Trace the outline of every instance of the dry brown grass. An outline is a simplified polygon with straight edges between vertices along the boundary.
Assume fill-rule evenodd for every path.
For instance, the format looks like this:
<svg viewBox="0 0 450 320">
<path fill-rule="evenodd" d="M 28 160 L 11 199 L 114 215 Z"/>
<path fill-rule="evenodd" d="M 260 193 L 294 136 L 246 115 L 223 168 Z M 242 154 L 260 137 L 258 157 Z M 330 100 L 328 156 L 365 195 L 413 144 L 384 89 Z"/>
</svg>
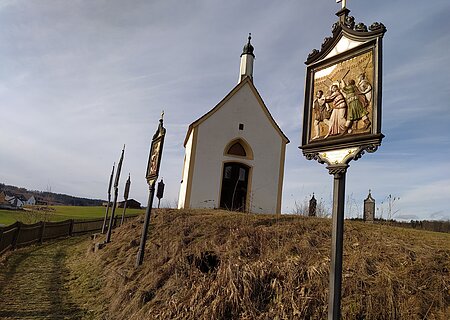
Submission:
<svg viewBox="0 0 450 320">
<path fill-rule="evenodd" d="M 96 253 L 88 252 L 80 267 L 104 285 L 97 295 L 97 302 L 101 307 L 96 313 L 99 318 L 116 319 L 326 319 L 331 231 L 331 220 L 293 216 L 252 215 L 213 210 L 182 211 L 167 209 L 155 212 L 150 228 L 144 263 L 140 268 L 134 268 L 142 225 L 142 217 L 115 230 L 110 245 Z M 343 319 L 446 319 L 450 312 L 450 235 L 345 221 L 342 313 Z M 82 285 L 76 290 L 84 290 Z"/>
</svg>

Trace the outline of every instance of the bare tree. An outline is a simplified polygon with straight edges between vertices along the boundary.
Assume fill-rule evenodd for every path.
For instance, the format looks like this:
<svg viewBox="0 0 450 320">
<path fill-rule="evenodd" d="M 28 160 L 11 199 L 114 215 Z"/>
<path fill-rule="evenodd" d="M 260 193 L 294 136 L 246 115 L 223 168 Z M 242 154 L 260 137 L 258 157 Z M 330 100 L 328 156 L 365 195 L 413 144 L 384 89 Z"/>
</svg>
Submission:
<svg viewBox="0 0 450 320">
<path fill-rule="evenodd" d="M 345 209 L 346 215 L 347 217 L 351 217 L 362 218 L 361 213 L 361 203 L 354 198 L 353 193 L 351 193 L 351 194 L 347 196 L 346 203 L 346 211 Z"/>
<path fill-rule="evenodd" d="M 396 203 L 401 199 L 398 197 L 392 196 L 390 193 L 389 195 L 385 197 L 383 201 L 381 201 L 380 205 L 377 209 L 378 216 L 381 220 L 382 219 L 385 213 L 387 215 L 386 219 L 389 220 L 393 220 L 395 215 L 400 211 L 400 209 L 396 209 Z"/>
</svg>

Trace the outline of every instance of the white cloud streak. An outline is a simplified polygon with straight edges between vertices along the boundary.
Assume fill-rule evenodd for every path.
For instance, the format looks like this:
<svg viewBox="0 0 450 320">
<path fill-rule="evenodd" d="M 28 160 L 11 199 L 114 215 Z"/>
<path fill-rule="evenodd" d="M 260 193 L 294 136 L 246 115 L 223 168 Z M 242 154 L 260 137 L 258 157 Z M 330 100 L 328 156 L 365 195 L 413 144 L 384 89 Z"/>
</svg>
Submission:
<svg viewBox="0 0 450 320">
<path fill-rule="evenodd" d="M 160 111 L 165 110 L 168 133 L 162 167 L 167 199 L 177 198 L 184 151 L 182 144 L 188 125 L 219 102 L 235 85 L 238 77 L 239 57 L 248 32 L 252 32 L 255 49 L 255 84 L 272 114 L 291 141 L 286 156 L 283 210 L 288 213 L 294 202 L 315 193 L 319 198 L 330 199 L 331 178 L 322 165 L 304 159 L 297 147 L 300 143 L 305 60 L 311 49 L 320 47 L 323 38 L 330 35 L 339 5 L 307 1 L 272 2 L 268 1 L 225 2 L 216 0 L 176 1 L 46 1 L 0 1 L 0 112 L 2 119 L 0 130 L 0 182 L 43 190 L 49 182 L 55 192 L 104 199 L 112 163 L 118 160 L 123 143 L 127 144 L 123 177 L 132 172 L 132 196 L 145 204 L 148 189 L 143 178 L 147 162 L 149 141 L 157 125 Z M 346 191 L 361 202 L 370 187 L 380 200 L 390 193 L 400 196 L 401 213 L 425 218 L 446 216 L 449 149 L 449 135 L 446 129 L 450 120 L 447 104 L 450 85 L 448 76 L 450 43 L 448 35 L 433 30 L 448 30 L 449 23 L 445 16 L 450 10 L 449 1 L 437 0 L 432 4 L 382 0 L 377 2 L 354 2 L 349 5 L 356 20 L 366 22 L 381 21 L 389 28 L 384 41 L 384 118 L 383 131 L 387 136 L 378 152 L 350 165 Z"/>
</svg>

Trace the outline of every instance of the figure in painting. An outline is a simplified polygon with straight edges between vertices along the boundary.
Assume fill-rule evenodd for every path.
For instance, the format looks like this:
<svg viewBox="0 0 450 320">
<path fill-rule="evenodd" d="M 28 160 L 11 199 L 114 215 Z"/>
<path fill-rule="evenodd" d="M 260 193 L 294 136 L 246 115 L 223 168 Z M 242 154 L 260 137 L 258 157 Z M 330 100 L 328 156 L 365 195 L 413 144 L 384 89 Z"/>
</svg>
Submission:
<svg viewBox="0 0 450 320">
<path fill-rule="evenodd" d="M 345 119 L 347 108 L 347 104 L 345 99 L 339 88 L 337 83 L 335 83 L 330 87 L 331 93 L 329 96 L 325 97 L 325 102 L 331 102 L 333 103 L 332 107 L 332 111 L 329 122 L 329 129 L 327 135 L 324 137 L 326 138 L 331 135 L 337 135 L 345 132 L 345 128 L 346 118 Z"/>
<path fill-rule="evenodd" d="M 368 80 L 367 81 L 365 73 L 361 73 L 358 77 L 358 85 L 357 85 L 360 92 L 364 95 L 366 99 L 367 105 L 370 105 L 372 98 L 372 86 Z"/>
<path fill-rule="evenodd" d="M 322 90 L 318 90 L 316 94 L 316 98 L 313 102 L 313 114 L 314 126 L 316 134 L 315 135 L 312 139 L 316 139 L 320 137 L 320 123 L 322 122 L 327 125 L 329 125 L 329 120 L 331 116 L 332 111 L 329 106 L 325 101 L 325 97 Z"/>
<path fill-rule="evenodd" d="M 347 112 L 347 119 L 343 133 L 343 134 L 352 132 L 351 128 L 352 124 L 359 120 L 363 120 L 364 124 L 363 130 L 368 129 L 371 123 L 367 116 L 368 113 L 366 109 L 366 98 L 359 90 L 356 85 L 354 80 L 352 78 L 347 85 L 344 80 L 341 80 L 340 84 L 342 92 L 345 94 L 346 102 L 348 107 Z"/>
<path fill-rule="evenodd" d="M 158 161 L 160 144 L 160 140 L 155 143 L 155 145 L 150 158 L 150 170 L 149 174 L 152 175 L 156 174 L 157 173 Z"/>
</svg>

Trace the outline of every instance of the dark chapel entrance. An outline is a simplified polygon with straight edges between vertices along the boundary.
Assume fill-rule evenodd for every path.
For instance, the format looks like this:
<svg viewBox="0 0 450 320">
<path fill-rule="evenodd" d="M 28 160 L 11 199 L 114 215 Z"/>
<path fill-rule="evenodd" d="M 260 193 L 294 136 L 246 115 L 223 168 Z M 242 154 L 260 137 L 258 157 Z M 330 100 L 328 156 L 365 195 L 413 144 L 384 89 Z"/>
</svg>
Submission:
<svg viewBox="0 0 450 320">
<path fill-rule="evenodd" d="M 248 182 L 249 167 L 241 163 L 236 163 L 225 163 L 223 169 L 222 184 L 220 202 L 220 207 L 229 210 L 242 211 L 246 211 L 246 205 Z"/>
</svg>

